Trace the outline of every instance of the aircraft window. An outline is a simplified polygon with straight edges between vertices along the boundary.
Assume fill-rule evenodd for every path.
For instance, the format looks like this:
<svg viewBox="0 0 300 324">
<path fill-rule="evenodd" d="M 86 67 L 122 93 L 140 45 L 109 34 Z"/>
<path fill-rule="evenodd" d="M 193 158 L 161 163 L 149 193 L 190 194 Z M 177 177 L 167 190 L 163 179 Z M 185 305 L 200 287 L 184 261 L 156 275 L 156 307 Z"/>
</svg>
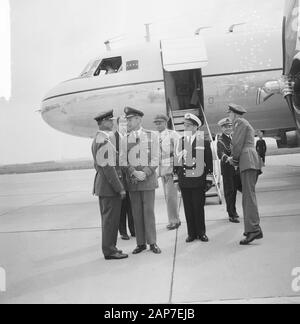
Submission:
<svg viewBox="0 0 300 324">
<path fill-rule="evenodd" d="M 116 57 L 114 58 L 110 58 L 104 59 L 102 60 L 94 74 L 94 76 L 105 75 L 110 74 L 119 73 L 122 66 L 122 57 Z"/>
<path fill-rule="evenodd" d="M 130 61 L 126 62 L 126 69 L 127 71 L 138 70 L 139 68 L 139 61 L 137 60 L 132 60 L 134 61 Z"/>
<path fill-rule="evenodd" d="M 92 76 L 99 65 L 101 61 L 102 60 L 95 60 L 97 61 L 92 61 L 88 64 L 80 75 L 82 77 L 88 77 Z"/>
</svg>

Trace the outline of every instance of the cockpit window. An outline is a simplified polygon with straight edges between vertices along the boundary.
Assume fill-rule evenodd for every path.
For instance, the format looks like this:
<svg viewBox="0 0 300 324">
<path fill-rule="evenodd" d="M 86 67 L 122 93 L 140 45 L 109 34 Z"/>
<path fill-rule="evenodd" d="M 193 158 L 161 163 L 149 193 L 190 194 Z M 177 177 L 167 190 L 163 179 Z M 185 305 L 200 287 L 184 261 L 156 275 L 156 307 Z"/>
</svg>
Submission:
<svg viewBox="0 0 300 324">
<path fill-rule="evenodd" d="M 93 76 L 101 61 L 102 60 L 94 60 L 90 62 L 88 63 L 90 64 L 88 64 L 80 75 L 82 77 L 89 77 Z"/>
<path fill-rule="evenodd" d="M 102 75 L 117 73 L 121 72 L 123 70 L 122 63 L 122 57 L 116 57 L 112 58 L 109 58 L 101 60 L 101 59 L 91 61 L 85 68 L 81 74 L 80 73 L 80 77 L 85 78 Z"/>
<path fill-rule="evenodd" d="M 117 73 L 122 71 L 122 57 L 114 57 L 116 58 L 111 58 L 103 59 L 96 70 L 94 74 L 94 76 L 105 75 L 110 74 Z"/>
</svg>

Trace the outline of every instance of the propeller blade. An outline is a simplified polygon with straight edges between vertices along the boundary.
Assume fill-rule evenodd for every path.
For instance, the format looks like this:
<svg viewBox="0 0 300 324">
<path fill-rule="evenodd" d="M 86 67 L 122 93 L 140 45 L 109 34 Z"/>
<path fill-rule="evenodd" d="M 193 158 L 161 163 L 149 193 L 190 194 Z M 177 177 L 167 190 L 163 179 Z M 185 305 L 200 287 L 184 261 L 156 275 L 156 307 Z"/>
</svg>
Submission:
<svg viewBox="0 0 300 324">
<path fill-rule="evenodd" d="M 286 0 L 285 5 L 283 23 L 283 30 L 282 34 L 283 42 L 283 63 L 284 75 L 290 75 L 294 59 L 296 55 L 300 50 L 300 41 L 299 36 L 300 26 L 299 24 L 300 20 L 299 13 L 300 15 L 299 8 L 299 0 Z"/>
<path fill-rule="evenodd" d="M 296 109 L 295 108 L 293 100 L 293 96 L 291 95 L 287 95 L 285 98 L 290 109 L 294 120 L 298 130 L 299 128 L 300 130 L 300 122 L 298 116 L 297 116 L 300 112 Z"/>
</svg>

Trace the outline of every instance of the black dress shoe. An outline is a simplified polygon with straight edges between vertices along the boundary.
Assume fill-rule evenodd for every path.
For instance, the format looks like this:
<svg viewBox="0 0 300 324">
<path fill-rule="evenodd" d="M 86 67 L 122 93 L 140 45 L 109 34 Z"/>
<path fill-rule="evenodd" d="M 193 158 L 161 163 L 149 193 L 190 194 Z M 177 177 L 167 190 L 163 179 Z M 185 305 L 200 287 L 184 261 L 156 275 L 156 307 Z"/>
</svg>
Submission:
<svg viewBox="0 0 300 324">
<path fill-rule="evenodd" d="M 178 229 L 181 225 L 181 222 L 174 224 L 169 224 L 167 227 L 168 230 L 174 230 Z"/>
<path fill-rule="evenodd" d="M 118 260 L 127 259 L 128 257 L 128 255 L 120 253 L 116 253 L 110 256 L 105 256 L 105 260 Z"/>
<path fill-rule="evenodd" d="M 234 217 L 230 217 L 229 220 L 231 223 L 239 224 L 240 222 L 238 218 Z"/>
<path fill-rule="evenodd" d="M 183 224 L 180 222 L 176 224 L 177 229 Z"/>
<path fill-rule="evenodd" d="M 195 238 L 189 237 L 186 239 L 186 243 L 191 243 L 195 241 Z"/>
<path fill-rule="evenodd" d="M 205 235 L 201 235 L 200 237 L 199 235 L 199 240 L 205 243 L 209 242 L 209 240 L 207 236 Z"/>
<path fill-rule="evenodd" d="M 248 245 L 254 241 L 257 240 L 263 239 L 263 232 L 261 231 L 254 233 L 249 233 L 246 237 L 246 239 L 242 240 L 240 243 L 240 245 Z"/>
<path fill-rule="evenodd" d="M 125 235 L 121 235 L 121 239 L 124 240 L 129 241 L 130 239 L 130 238 L 127 234 Z"/>
<path fill-rule="evenodd" d="M 137 246 L 137 247 L 133 252 L 134 255 L 138 254 L 146 250 L 147 250 L 147 246 L 145 245 L 140 245 L 142 246 Z"/>
<path fill-rule="evenodd" d="M 155 254 L 161 254 L 162 252 L 160 248 L 155 244 L 151 245 L 150 246 L 150 250 Z"/>
</svg>

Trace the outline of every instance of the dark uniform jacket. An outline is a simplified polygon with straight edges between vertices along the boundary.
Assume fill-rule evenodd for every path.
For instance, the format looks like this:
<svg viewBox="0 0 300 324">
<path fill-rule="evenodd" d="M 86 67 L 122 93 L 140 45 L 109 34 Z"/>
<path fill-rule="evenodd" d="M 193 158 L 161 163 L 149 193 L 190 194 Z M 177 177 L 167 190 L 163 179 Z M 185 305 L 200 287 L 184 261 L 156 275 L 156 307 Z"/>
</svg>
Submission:
<svg viewBox="0 0 300 324">
<path fill-rule="evenodd" d="M 223 176 L 233 176 L 235 173 L 235 169 L 230 163 L 226 163 L 227 159 L 231 157 L 232 153 L 232 149 L 231 147 L 232 141 L 230 137 L 224 134 L 222 134 L 218 140 L 217 147 L 217 153 L 219 158 L 221 162 L 221 172 Z"/>
<path fill-rule="evenodd" d="M 188 189 L 205 188 L 206 184 L 206 178 L 208 174 L 213 172 L 213 159 L 211 147 L 209 141 L 204 141 L 204 171 L 202 175 L 198 177 L 191 177 L 187 176 L 187 171 L 192 171 L 197 169 L 197 165 L 189 166 L 185 163 L 181 166 L 174 166 L 174 173 L 178 176 L 178 180 L 180 188 L 184 189 Z M 195 139 L 192 145 L 192 157 L 195 159 L 197 155 L 197 140 Z M 182 140 L 182 146 L 184 150 L 185 139 L 183 136 Z M 178 157 L 177 158 L 178 161 Z"/>
<path fill-rule="evenodd" d="M 126 187 L 129 192 L 133 192 L 150 191 L 154 190 L 158 188 L 158 180 L 156 170 L 159 164 L 159 140 L 157 135 L 153 132 L 143 129 L 139 131 L 134 133 L 129 134 L 125 139 L 127 146 L 127 151 L 122 147 L 121 158 L 121 162 L 126 175 Z M 142 163 L 139 165 L 132 165 L 129 156 L 133 152 L 140 152 L 139 148 L 144 148 L 147 152 L 148 159 L 147 163 Z M 143 171 L 147 176 L 145 181 L 141 182 L 136 179 L 133 174 L 136 171 Z M 141 154 L 137 154 L 138 157 Z"/>
<path fill-rule="evenodd" d="M 94 160 L 94 166 L 97 172 L 95 177 L 94 184 L 93 195 L 100 197 L 115 197 L 119 196 L 122 191 L 124 191 L 123 178 L 122 173 L 120 167 L 116 166 L 106 165 L 108 166 L 101 166 L 97 158 L 97 154 L 101 147 L 105 145 L 111 145 L 115 151 L 115 148 L 112 143 L 109 137 L 106 133 L 99 131 L 96 137 L 93 142 L 92 147 L 92 152 Z"/>
<path fill-rule="evenodd" d="M 258 140 L 256 145 L 256 149 L 259 155 L 262 157 L 266 156 L 267 148 L 267 146 L 265 140 Z"/>
</svg>

